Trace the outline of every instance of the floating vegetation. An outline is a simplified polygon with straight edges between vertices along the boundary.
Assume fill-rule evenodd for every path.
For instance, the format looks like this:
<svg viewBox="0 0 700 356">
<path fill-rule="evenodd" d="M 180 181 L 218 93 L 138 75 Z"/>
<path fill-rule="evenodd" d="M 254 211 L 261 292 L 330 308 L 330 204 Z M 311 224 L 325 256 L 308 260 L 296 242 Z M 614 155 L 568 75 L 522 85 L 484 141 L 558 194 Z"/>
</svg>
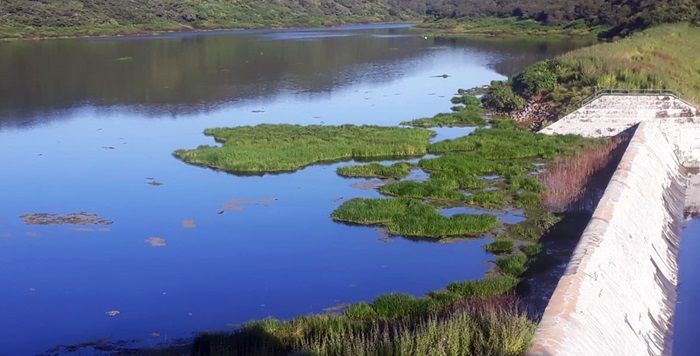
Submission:
<svg viewBox="0 0 700 356">
<path fill-rule="evenodd" d="M 444 216 L 435 208 L 418 200 L 402 198 L 392 199 L 367 199 L 355 198 L 344 203 L 332 213 L 332 218 L 337 221 L 370 225 L 384 225 L 390 234 L 397 235 L 418 237 L 439 238 L 469 236 L 476 236 L 489 231 L 498 225 L 498 217 L 491 215 L 471 215 L 459 214 L 448 217 Z"/>
<path fill-rule="evenodd" d="M 363 159 L 389 157 L 405 157 L 425 155 L 429 139 L 434 133 L 424 129 L 391 127 L 345 125 L 341 126 L 329 126 L 313 125 L 309 126 L 289 125 L 265 125 L 228 128 L 207 129 L 204 133 L 223 145 L 219 147 L 201 146 L 192 150 L 176 150 L 173 155 L 188 163 L 222 170 L 233 173 L 248 174 L 294 171 L 314 163 L 351 159 Z"/>
<path fill-rule="evenodd" d="M 366 178 L 392 178 L 396 179 L 408 176 L 412 168 L 416 167 L 417 165 L 406 162 L 399 162 L 389 166 L 377 163 L 373 163 L 365 165 L 360 165 L 340 167 L 337 169 L 337 173 L 343 177 Z"/>
<path fill-rule="evenodd" d="M 22 215 L 20 218 L 24 221 L 25 224 L 32 225 L 89 225 L 93 224 L 98 225 L 108 225 L 113 223 L 111 220 L 105 219 L 93 213 L 80 212 L 78 213 L 61 214 L 45 213 L 34 213 Z"/>
<path fill-rule="evenodd" d="M 164 247 L 168 244 L 167 243 L 165 239 L 160 237 L 150 237 L 144 241 L 152 247 Z"/>
</svg>

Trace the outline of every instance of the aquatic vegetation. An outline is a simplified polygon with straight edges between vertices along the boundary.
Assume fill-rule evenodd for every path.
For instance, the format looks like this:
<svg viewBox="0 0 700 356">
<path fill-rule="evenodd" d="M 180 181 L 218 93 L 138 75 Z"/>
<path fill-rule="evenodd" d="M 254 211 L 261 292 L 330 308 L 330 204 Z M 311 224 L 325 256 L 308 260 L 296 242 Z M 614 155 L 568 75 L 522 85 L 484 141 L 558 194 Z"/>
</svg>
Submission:
<svg viewBox="0 0 700 356">
<path fill-rule="evenodd" d="M 512 253 L 514 246 L 513 241 L 509 240 L 498 240 L 484 246 L 484 249 L 489 252 L 496 254 L 503 254 Z"/>
<path fill-rule="evenodd" d="M 444 127 L 467 126 L 482 126 L 486 124 L 486 121 L 483 117 L 483 112 L 480 100 L 472 96 L 458 96 L 451 99 L 453 104 L 464 104 L 464 106 L 454 106 L 451 113 L 441 113 L 429 118 L 422 118 L 404 122 L 400 124 L 416 127 Z"/>
<path fill-rule="evenodd" d="M 459 188 L 458 182 L 452 180 L 431 178 L 423 182 L 409 181 L 398 182 L 385 185 L 379 188 L 379 192 L 386 195 L 409 198 L 423 198 L 453 200 L 458 200 L 463 199 L 463 195 L 456 190 Z"/>
<path fill-rule="evenodd" d="M 503 191 L 497 190 L 486 190 L 477 192 L 467 197 L 466 201 L 468 204 L 489 209 L 496 209 L 505 207 L 507 205 L 508 199 Z"/>
<path fill-rule="evenodd" d="M 79 213 L 60 214 L 46 213 L 34 213 L 21 215 L 20 217 L 26 225 L 109 225 L 113 223 L 112 221 L 101 217 L 99 215 L 92 213 L 81 212 Z"/>
<path fill-rule="evenodd" d="M 315 163 L 349 159 L 363 159 L 389 157 L 405 157 L 425 154 L 428 140 L 434 133 L 425 129 L 390 127 L 345 125 L 341 126 L 324 126 L 318 125 L 304 126 L 283 124 L 279 125 L 263 125 L 228 128 L 207 129 L 204 133 L 215 138 L 222 146 L 201 146 L 192 150 L 176 150 L 173 155 L 188 163 L 223 170 L 231 173 L 248 174 L 292 171 Z"/>
<path fill-rule="evenodd" d="M 407 176 L 412 168 L 416 167 L 416 165 L 406 162 L 401 162 L 388 166 L 377 163 L 372 163 L 365 165 L 360 165 L 340 167 L 336 170 L 338 174 L 344 177 L 376 178 L 393 178 L 398 179 Z"/>
<path fill-rule="evenodd" d="M 429 152 L 434 153 L 467 152 L 476 157 L 486 160 L 544 159 L 552 159 L 560 155 L 569 155 L 574 153 L 579 149 L 592 146 L 597 140 L 589 139 L 576 135 L 557 135 L 553 136 L 538 134 L 522 129 L 484 128 L 475 130 L 471 135 L 452 140 L 441 141 L 430 145 Z"/>
<path fill-rule="evenodd" d="M 475 236 L 489 231 L 498 225 L 498 217 L 491 215 L 473 215 L 459 214 L 449 217 L 444 216 L 435 208 L 418 200 L 404 198 L 388 199 L 369 199 L 355 198 L 344 203 L 332 213 L 332 218 L 337 221 L 369 225 L 371 224 L 384 225 L 390 234 L 406 236 L 436 238 L 471 236 Z"/>
<path fill-rule="evenodd" d="M 517 255 L 498 259 L 496 263 L 502 273 L 515 277 L 519 277 L 521 275 L 526 271 L 527 267 L 526 268 L 527 257 L 523 255 Z"/>
</svg>

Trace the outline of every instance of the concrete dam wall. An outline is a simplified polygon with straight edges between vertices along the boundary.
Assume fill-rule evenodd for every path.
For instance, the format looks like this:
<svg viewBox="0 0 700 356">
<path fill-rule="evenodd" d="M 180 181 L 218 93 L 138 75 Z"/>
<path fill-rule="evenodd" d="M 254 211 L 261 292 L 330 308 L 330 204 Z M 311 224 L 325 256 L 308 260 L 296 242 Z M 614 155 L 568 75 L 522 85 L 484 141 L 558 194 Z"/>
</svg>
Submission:
<svg viewBox="0 0 700 356">
<path fill-rule="evenodd" d="M 686 180 L 683 167 L 677 155 L 678 147 L 669 142 L 655 123 L 643 122 L 637 128 L 623 157 L 578 244 L 567 268 L 551 298 L 535 336 L 531 355 L 659 355 L 668 353 L 678 277 L 677 257 L 679 240 L 678 230 L 683 220 Z"/>
</svg>

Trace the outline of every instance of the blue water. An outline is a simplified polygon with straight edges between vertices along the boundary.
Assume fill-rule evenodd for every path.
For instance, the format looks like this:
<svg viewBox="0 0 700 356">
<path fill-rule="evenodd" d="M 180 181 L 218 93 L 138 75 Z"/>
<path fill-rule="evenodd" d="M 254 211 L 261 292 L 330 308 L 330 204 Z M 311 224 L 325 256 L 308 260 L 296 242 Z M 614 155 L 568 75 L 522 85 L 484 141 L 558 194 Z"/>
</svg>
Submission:
<svg viewBox="0 0 700 356">
<path fill-rule="evenodd" d="M 532 62 L 577 46 L 568 42 L 542 42 L 525 43 L 424 38 L 402 27 L 381 26 L 305 31 L 220 31 L 196 34 L 183 33 L 137 38 L 89 39 L 0 43 L 0 145 L 2 201 L 0 217 L 0 355 L 35 354 L 56 346 L 96 340 L 134 340 L 133 345 L 154 345 L 205 330 L 226 330 L 248 320 L 268 317 L 288 318 L 397 291 L 420 295 L 456 280 L 481 278 L 492 257 L 481 248 L 489 239 L 472 239 L 447 244 L 392 238 L 375 228 L 341 225 L 328 217 L 347 198 L 380 196 L 374 189 L 360 189 L 365 179 L 345 179 L 335 175 L 335 168 L 349 162 L 312 166 L 291 174 L 240 177 L 184 164 L 170 155 L 175 149 L 213 143 L 201 132 L 208 127 L 279 123 L 367 124 L 390 125 L 448 110 L 455 89 L 484 85 Z M 64 213 L 92 212 L 115 222 L 111 225 L 90 227 L 25 225 L 19 217 L 32 212 Z M 442 130 L 437 140 L 468 134 L 469 129 Z M 164 246 L 154 247 L 146 241 L 153 236 L 164 240 Z M 154 178 L 164 185 L 152 186 L 147 178 Z M 116 318 L 104 314 L 113 310 L 121 312 Z M 418 170 L 411 176 L 425 178 Z"/>
<path fill-rule="evenodd" d="M 689 355 L 697 355 L 700 345 L 700 333 L 697 328 L 698 318 L 700 314 L 700 306 L 698 302 L 700 298 L 700 265 L 697 258 L 700 251 L 700 218 L 695 218 L 688 221 L 682 233 L 683 237 L 681 242 L 679 264 L 680 266 L 678 296 L 675 313 L 673 336 L 673 354 L 682 356 Z"/>
</svg>

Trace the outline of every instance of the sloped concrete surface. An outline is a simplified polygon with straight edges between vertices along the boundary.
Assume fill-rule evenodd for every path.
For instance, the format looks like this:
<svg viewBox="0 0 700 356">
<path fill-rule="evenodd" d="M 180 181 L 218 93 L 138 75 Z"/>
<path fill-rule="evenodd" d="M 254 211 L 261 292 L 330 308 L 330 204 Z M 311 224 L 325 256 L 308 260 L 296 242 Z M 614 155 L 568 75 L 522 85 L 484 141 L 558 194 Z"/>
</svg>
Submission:
<svg viewBox="0 0 700 356">
<path fill-rule="evenodd" d="M 583 234 L 564 275 L 559 282 L 540 323 L 530 355 L 661 355 L 668 352 L 678 276 L 677 256 L 679 239 L 678 230 L 683 218 L 686 178 L 674 148 L 655 123 L 643 122 L 638 127 L 589 224 Z"/>
</svg>

